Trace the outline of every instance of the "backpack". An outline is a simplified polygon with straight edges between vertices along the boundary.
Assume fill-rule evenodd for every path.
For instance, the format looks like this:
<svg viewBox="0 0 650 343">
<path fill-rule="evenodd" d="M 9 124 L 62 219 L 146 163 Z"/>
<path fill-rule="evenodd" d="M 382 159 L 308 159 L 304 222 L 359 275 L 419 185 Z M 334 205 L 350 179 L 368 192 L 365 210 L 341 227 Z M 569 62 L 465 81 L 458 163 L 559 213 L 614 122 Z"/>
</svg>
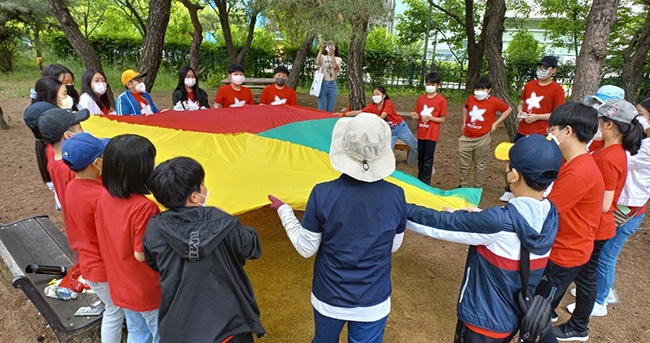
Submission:
<svg viewBox="0 0 650 343">
<path fill-rule="evenodd" d="M 518 299 L 519 305 L 525 316 L 521 318 L 518 343 L 537 343 L 551 327 L 551 302 L 557 287 L 552 288 L 551 293 L 547 298 L 540 295 L 534 295 L 529 288 L 528 284 L 530 269 L 530 252 L 521 244 L 520 272 L 522 287 L 518 294 Z"/>
</svg>

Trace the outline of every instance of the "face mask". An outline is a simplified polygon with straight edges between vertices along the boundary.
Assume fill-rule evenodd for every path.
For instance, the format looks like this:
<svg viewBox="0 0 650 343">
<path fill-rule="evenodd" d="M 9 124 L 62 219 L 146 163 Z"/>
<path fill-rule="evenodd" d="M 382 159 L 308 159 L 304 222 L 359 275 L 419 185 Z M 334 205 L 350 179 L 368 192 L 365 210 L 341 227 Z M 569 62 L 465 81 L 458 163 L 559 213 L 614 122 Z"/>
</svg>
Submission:
<svg viewBox="0 0 650 343">
<path fill-rule="evenodd" d="M 504 172 L 504 178 L 506 185 L 510 185 L 511 183 L 508 179 L 508 174 L 514 170 L 512 168 Z"/>
<path fill-rule="evenodd" d="M 94 92 L 99 95 L 103 95 L 106 92 L 107 88 L 107 84 L 105 83 L 96 83 L 92 85 L 92 87 Z"/>
<path fill-rule="evenodd" d="M 236 85 L 242 85 L 245 80 L 245 76 L 243 75 L 233 75 L 232 78 L 232 83 Z"/>
<path fill-rule="evenodd" d="M 383 99 L 384 98 L 380 95 L 374 95 L 373 97 L 372 95 L 372 100 L 375 104 L 379 104 Z"/>
<path fill-rule="evenodd" d="M 76 94 L 76 90 L 74 89 L 74 85 L 66 85 L 66 90 L 68 94 Z"/>
<path fill-rule="evenodd" d="M 558 140 L 559 132 L 558 135 L 555 135 L 549 132 L 547 136 L 547 138 L 549 138 L 553 140 L 559 147 L 560 145 L 563 141 L 567 139 L 567 137 L 561 141 Z M 564 130 L 564 129 L 560 131 L 560 132 Z"/>
<path fill-rule="evenodd" d="M 196 78 L 185 78 L 184 81 L 184 85 L 188 87 L 193 87 L 196 83 Z"/>
<path fill-rule="evenodd" d="M 537 79 L 545 79 L 549 76 L 550 72 L 550 70 L 544 70 L 538 69 L 536 73 L 537 75 Z"/>
<path fill-rule="evenodd" d="M 281 87 L 282 85 L 283 87 L 286 83 L 286 79 L 284 78 L 275 78 L 275 84 Z"/>
<path fill-rule="evenodd" d="M 437 87 L 432 85 L 427 85 L 426 84 L 425 89 L 427 93 L 432 93 L 436 92 Z"/>
<path fill-rule="evenodd" d="M 60 108 L 65 109 L 70 109 L 72 108 L 74 103 L 72 97 L 71 98 L 68 94 L 66 97 L 67 98 L 61 99 L 61 103 Z"/>
<path fill-rule="evenodd" d="M 205 207 L 207 202 L 207 200 L 209 196 L 209 190 L 207 190 L 206 193 L 206 195 L 204 196 L 200 193 L 197 192 L 198 195 L 204 198 L 204 202 L 202 203 L 201 204 L 202 207 Z"/>
<path fill-rule="evenodd" d="M 138 84 L 135 87 L 136 92 L 141 93 L 145 93 L 146 91 L 146 85 L 142 82 Z"/>
<path fill-rule="evenodd" d="M 488 96 L 489 95 L 488 92 L 484 91 L 474 91 L 474 94 L 477 100 L 485 100 Z"/>
<path fill-rule="evenodd" d="M 650 123 L 646 117 L 642 117 L 638 116 L 637 119 L 642 126 L 644 131 L 650 129 Z"/>
<path fill-rule="evenodd" d="M 600 130 L 600 127 L 598 127 L 597 131 L 594 136 L 593 139 L 594 140 L 603 140 L 602 133 Z"/>
</svg>

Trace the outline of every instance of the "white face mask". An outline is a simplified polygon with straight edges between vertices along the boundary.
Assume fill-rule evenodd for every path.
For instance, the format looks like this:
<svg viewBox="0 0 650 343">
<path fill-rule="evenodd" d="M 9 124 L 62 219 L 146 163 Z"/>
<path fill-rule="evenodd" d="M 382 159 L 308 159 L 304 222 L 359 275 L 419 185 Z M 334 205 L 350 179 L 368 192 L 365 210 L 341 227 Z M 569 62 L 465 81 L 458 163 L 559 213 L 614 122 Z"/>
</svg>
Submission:
<svg viewBox="0 0 650 343">
<path fill-rule="evenodd" d="M 74 103 L 73 99 L 68 95 L 67 94 L 66 98 L 60 100 L 61 102 L 60 108 L 65 109 L 70 109 L 73 107 Z"/>
<path fill-rule="evenodd" d="M 488 97 L 489 93 L 485 91 L 480 91 L 476 90 L 478 91 L 474 91 L 474 94 L 477 100 L 484 100 Z"/>
<path fill-rule="evenodd" d="M 549 74 L 550 74 L 550 70 L 549 69 L 545 70 L 538 69 L 536 73 L 537 75 L 537 79 L 544 79 L 548 78 Z"/>
<path fill-rule="evenodd" d="M 601 131 L 599 126 L 597 130 L 597 131 L 594 136 L 593 139 L 594 140 L 603 140 L 602 132 Z"/>
<path fill-rule="evenodd" d="M 245 79 L 245 76 L 243 75 L 233 75 L 232 78 L 232 83 L 236 85 L 240 85 L 244 83 Z"/>
<path fill-rule="evenodd" d="M 106 92 L 107 88 L 107 84 L 105 83 L 103 83 L 99 82 L 101 83 L 96 83 L 92 85 L 93 90 L 96 94 L 101 95 L 102 95 Z"/>
<path fill-rule="evenodd" d="M 135 87 L 136 92 L 141 93 L 145 93 L 146 91 L 146 87 L 145 83 L 142 82 L 138 84 Z"/>
<path fill-rule="evenodd" d="M 642 117 L 638 116 L 637 119 L 642 126 L 644 131 L 650 129 L 650 123 L 646 117 Z"/>
<path fill-rule="evenodd" d="M 206 206 L 209 195 L 209 190 L 207 190 L 205 196 L 200 193 L 197 192 L 198 195 L 204 198 L 204 200 L 202 204 L 201 202 L 201 206 L 204 207 Z"/>
<path fill-rule="evenodd" d="M 426 84 L 425 89 L 427 93 L 432 93 L 436 92 L 437 88 L 436 86 L 431 85 L 427 85 Z"/>
<path fill-rule="evenodd" d="M 379 104 L 383 99 L 384 98 L 380 95 L 374 95 L 372 96 L 372 100 L 375 104 Z"/>
<path fill-rule="evenodd" d="M 559 133 L 563 131 L 565 129 L 563 129 L 558 132 L 558 135 L 555 135 L 549 132 L 547 136 L 547 138 L 549 138 L 553 140 L 558 146 L 561 146 L 559 145 L 569 137 L 565 137 L 562 141 L 559 141 L 557 137 L 559 134 Z M 565 128 L 566 130 L 566 127 Z"/>
<path fill-rule="evenodd" d="M 188 87 L 193 87 L 196 83 L 196 78 L 185 78 L 184 81 L 184 85 Z"/>
</svg>

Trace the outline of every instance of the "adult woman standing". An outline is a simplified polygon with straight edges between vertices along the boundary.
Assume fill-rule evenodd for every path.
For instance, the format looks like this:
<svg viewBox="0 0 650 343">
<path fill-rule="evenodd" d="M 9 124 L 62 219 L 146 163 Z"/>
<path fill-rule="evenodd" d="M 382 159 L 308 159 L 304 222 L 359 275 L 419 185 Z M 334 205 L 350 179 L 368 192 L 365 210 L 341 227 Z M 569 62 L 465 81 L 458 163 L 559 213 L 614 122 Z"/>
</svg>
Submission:
<svg viewBox="0 0 650 343">
<path fill-rule="evenodd" d="M 82 76 L 82 93 L 80 97 L 78 106 L 83 109 L 88 109 L 91 114 L 109 114 L 110 112 L 114 112 L 107 94 L 106 95 L 107 85 L 105 74 L 103 72 L 92 69 L 86 70 Z"/>
<path fill-rule="evenodd" d="M 338 55 L 338 49 L 333 42 L 329 41 L 327 42 L 321 42 L 320 48 L 316 60 L 316 65 L 320 66 L 320 70 L 324 75 L 320 93 L 318 100 L 318 109 L 330 112 L 334 112 L 334 107 L 338 93 L 336 79 L 340 71 L 342 60 Z M 326 55 L 323 55 L 323 51 L 324 47 L 326 51 Z"/>
<path fill-rule="evenodd" d="M 178 84 L 172 95 L 172 103 L 174 110 L 180 111 L 185 110 L 195 110 L 207 108 L 210 108 L 206 92 L 198 86 L 198 80 L 195 71 L 190 66 L 183 66 L 180 70 Z"/>
</svg>

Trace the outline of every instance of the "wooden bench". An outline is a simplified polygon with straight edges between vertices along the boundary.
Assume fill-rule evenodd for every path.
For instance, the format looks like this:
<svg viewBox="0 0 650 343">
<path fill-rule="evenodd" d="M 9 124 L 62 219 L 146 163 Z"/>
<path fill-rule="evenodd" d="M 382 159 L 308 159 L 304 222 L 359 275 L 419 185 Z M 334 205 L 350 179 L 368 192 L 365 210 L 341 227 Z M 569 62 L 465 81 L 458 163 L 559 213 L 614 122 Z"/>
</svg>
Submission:
<svg viewBox="0 0 650 343">
<path fill-rule="evenodd" d="M 35 216 L 22 219 L 12 223 L 0 225 L 0 255 L 13 275 L 12 285 L 16 288 L 21 289 L 42 315 L 55 333 L 60 342 L 99 342 L 102 316 L 75 317 L 74 313 L 82 306 L 91 306 L 93 295 L 83 293 L 76 299 L 67 301 L 46 297 L 43 291 L 49 281 L 57 276 L 52 275 L 23 273 L 25 266 L 29 264 L 34 264 L 64 266 L 69 268 L 73 265 L 71 252 L 64 234 L 56 228 L 47 216 Z"/>
<path fill-rule="evenodd" d="M 418 159 L 417 155 L 412 153 L 411 148 L 404 142 L 400 139 L 398 139 L 395 145 L 394 150 L 399 150 L 406 151 L 407 155 L 407 165 L 417 165 L 417 159 Z"/>
<path fill-rule="evenodd" d="M 263 88 L 270 84 L 274 84 L 275 80 L 274 78 L 246 78 L 243 85 L 250 88 L 256 103 L 259 103 L 260 96 Z M 226 78 L 220 81 L 221 85 L 231 84 L 231 79 Z"/>
</svg>

